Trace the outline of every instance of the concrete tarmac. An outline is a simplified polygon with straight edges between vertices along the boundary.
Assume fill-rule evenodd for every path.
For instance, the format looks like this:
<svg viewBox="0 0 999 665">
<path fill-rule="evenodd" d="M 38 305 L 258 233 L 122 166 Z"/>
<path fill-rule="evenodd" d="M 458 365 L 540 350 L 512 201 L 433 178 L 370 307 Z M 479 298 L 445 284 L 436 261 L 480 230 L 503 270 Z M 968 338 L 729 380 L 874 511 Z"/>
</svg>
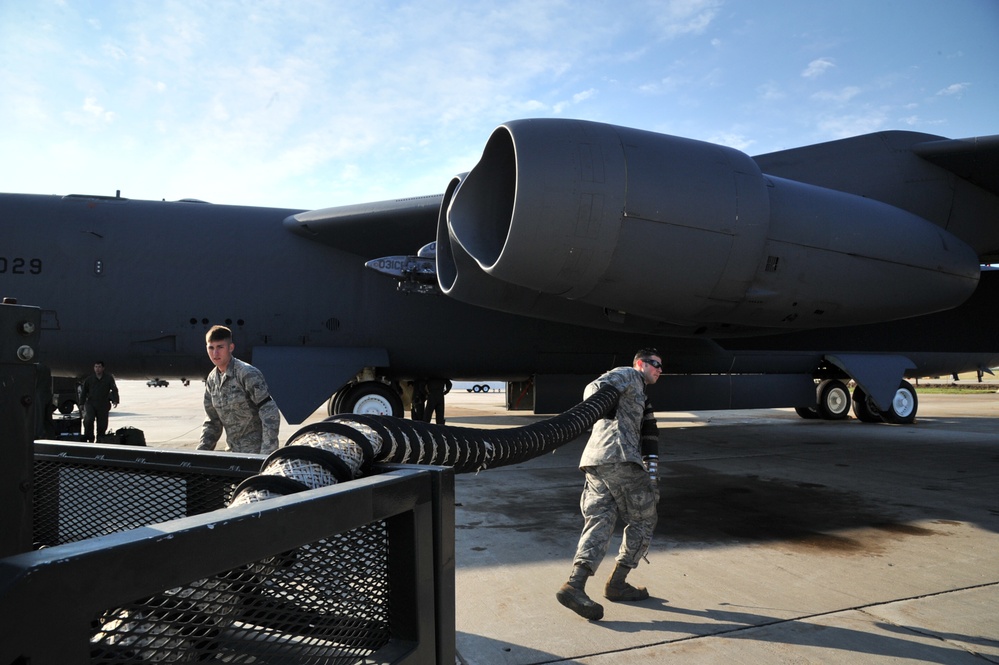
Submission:
<svg viewBox="0 0 999 665">
<path fill-rule="evenodd" d="M 638 603 L 609 603 L 602 598 L 602 585 L 613 566 L 618 539 L 586 590 L 606 607 L 603 621 L 589 623 L 558 604 L 553 594 L 567 577 L 582 521 L 577 507 L 583 477 L 576 467 L 586 437 L 529 463 L 456 476 L 456 643 L 460 662 L 475 665 L 573 662 L 595 664 L 677 661 L 687 663 L 999 663 L 999 394 L 985 392 L 956 395 L 920 395 L 918 422 L 909 426 L 802 420 L 790 409 L 658 414 L 662 446 L 660 519 L 648 559 L 628 579 L 649 588 L 652 598 Z M 200 435 L 202 383 L 148 389 L 143 382 L 122 381 L 122 406 L 112 412 L 111 427 L 138 426 L 153 447 L 194 448 Z M 528 424 L 538 417 L 503 411 L 504 394 L 451 393 L 447 406 L 448 424 L 477 427 L 507 427 Z M 282 442 L 299 427 L 283 424 Z M 325 417 L 320 409 L 307 422 Z"/>
</svg>

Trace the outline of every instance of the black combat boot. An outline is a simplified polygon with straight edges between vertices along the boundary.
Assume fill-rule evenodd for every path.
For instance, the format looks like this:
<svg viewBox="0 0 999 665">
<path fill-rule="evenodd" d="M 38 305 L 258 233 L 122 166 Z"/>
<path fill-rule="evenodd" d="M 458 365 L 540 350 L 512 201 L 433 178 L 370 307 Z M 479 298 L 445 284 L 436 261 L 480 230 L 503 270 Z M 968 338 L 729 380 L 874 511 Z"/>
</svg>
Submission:
<svg viewBox="0 0 999 665">
<path fill-rule="evenodd" d="M 582 617 L 592 621 L 597 621 L 603 618 L 603 607 L 589 598 L 584 589 L 587 578 L 592 574 L 585 566 L 575 566 L 568 580 L 557 592 L 556 597 L 559 602 Z"/>
<path fill-rule="evenodd" d="M 630 573 L 631 569 L 619 563 L 618 563 L 606 584 L 605 589 L 605 597 L 611 601 L 622 602 L 637 601 L 644 600 L 649 598 L 649 593 L 645 587 L 635 587 L 626 582 L 626 576 Z"/>
</svg>

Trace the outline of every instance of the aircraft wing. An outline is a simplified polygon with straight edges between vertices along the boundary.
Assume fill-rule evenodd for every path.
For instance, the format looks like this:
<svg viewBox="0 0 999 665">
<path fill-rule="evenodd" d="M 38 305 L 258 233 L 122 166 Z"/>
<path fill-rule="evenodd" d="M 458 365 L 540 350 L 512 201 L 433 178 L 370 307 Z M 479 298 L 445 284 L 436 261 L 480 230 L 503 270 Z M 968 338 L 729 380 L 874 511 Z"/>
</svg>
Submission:
<svg viewBox="0 0 999 665">
<path fill-rule="evenodd" d="M 913 151 L 922 158 L 952 172 L 962 178 L 995 195 L 999 195 L 999 135 L 964 139 L 944 139 L 925 142 L 913 146 Z"/>
<path fill-rule="evenodd" d="M 753 157 L 765 173 L 864 195 L 875 195 L 892 200 L 907 191 L 897 180 L 871 169 L 890 169 L 909 174 L 919 173 L 933 182 L 940 180 L 942 175 L 928 168 L 921 162 L 929 162 L 995 195 L 999 195 L 999 135 L 959 139 L 951 139 L 917 132 L 891 131 L 865 135 L 817 145 L 805 146 Z"/>
<path fill-rule="evenodd" d="M 302 212 L 287 217 L 284 221 L 285 227 L 300 236 L 367 258 L 372 258 L 386 254 L 411 252 L 432 240 L 435 234 L 442 195 L 435 195 L 343 206 Z"/>
<path fill-rule="evenodd" d="M 953 139 L 913 132 L 882 132 L 757 156 L 753 158 L 764 173 L 876 200 L 912 213 L 945 229 L 972 247 L 978 253 L 981 264 L 999 262 L 999 216 L 996 201 L 999 190 L 999 136 Z"/>
</svg>

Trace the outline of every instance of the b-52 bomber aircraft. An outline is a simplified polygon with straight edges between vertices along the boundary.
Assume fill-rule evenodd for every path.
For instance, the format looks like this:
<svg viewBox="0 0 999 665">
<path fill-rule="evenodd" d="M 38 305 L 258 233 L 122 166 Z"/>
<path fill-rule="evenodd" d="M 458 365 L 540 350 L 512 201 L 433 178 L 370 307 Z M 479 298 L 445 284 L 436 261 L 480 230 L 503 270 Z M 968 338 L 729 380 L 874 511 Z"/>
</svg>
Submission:
<svg viewBox="0 0 999 665">
<path fill-rule="evenodd" d="M 56 375 L 75 376 L 100 358 L 118 378 L 203 377 L 210 368 L 203 335 L 213 323 L 232 327 L 237 355 L 261 368 L 287 421 L 298 424 L 328 400 L 327 410 L 403 414 L 411 380 L 422 377 L 509 381 L 529 387 L 536 412 L 553 413 L 579 401 L 584 384 L 608 368 L 629 363 L 635 349 L 655 345 L 666 359 L 666 376 L 649 392 L 659 410 L 795 407 L 803 417 L 844 418 L 852 407 L 860 421 L 912 422 L 918 400 L 909 378 L 986 369 L 999 365 L 999 273 L 984 266 L 999 259 L 999 136 L 955 140 L 919 133 L 888 131 L 752 157 L 732 148 L 634 129 L 577 120 L 527 119 L 505 123 L 493 131 L 476 166 L 452 180 L 443 195 L 307 211 L 91 196 L 0 195 L 4 243 L 0 255 L 0 294 L 42 309 L 41 361 Z"/>
</svg>

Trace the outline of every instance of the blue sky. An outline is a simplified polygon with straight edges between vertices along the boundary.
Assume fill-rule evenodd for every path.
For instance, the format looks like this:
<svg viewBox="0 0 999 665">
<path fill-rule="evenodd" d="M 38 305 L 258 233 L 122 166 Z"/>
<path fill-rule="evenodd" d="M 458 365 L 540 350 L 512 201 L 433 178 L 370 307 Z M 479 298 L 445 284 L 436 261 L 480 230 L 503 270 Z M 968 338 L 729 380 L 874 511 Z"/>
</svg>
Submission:
<svg viewBox="0 0 999 665">
<path fill-rule="evenodd" d="M 999 134 L 999 0 L 523 0 L 390 2 L 189 0 L 0 0 L 0 191 L 54 194 L 82 193 L 169 200 L 190 197 L 213 202 L 308 209 L 442 192 L 452 175 L 472 168 L 492 130 L 504 121 L 528 117 L 581 118 L 726 144 L 752 155 L 891 128 L 957 137 Z"/>
</svg>

